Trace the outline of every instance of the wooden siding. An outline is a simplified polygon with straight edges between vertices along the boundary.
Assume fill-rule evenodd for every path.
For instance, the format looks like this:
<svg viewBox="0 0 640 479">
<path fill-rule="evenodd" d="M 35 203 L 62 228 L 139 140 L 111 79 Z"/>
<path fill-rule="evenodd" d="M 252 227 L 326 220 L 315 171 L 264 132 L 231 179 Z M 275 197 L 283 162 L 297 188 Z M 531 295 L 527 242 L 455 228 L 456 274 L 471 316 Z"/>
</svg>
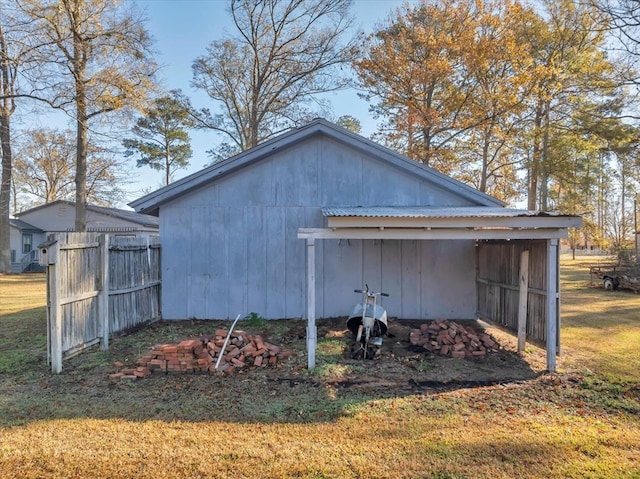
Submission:
<svg viewBox="0 0 640 479">
<path fill-rule="evenodd" d="M 163 319 L 229 319 L 255 311 L 267 319 L 306 317 L 306 242 L 297 238 L 298 228 L 325 226 L 321 208 L 330 205 L 370 206 L 389 205 L 475 206 L 469 201 L 442 187 L 330 138 L 320 135 L 281 151 L 274 151 L 272 156 L 176 199 L 160 208 L 163 278 L 171 278 L 171 286 L 163 290 Z M 474 268 L 474 245 L 472 241 L 343 241 L 320 241 L 316 248 L 318 317 L 346 316 L 359 299 L 353 290 L 367 284 L 377 290 L 384 289 L 392 295 L 384 300 L 390 315 L 409 319 L 442 317 L 470 319 L 475 317 L 475 280 L 469 273 Z"/>
<path fill-rule="evenodd" d="M 527 297 L 527 314 L 526 333 L 529 340 L 538 344 L 544 344 L 546 340 L 547 242 L 543 240 L 511 242 L 493 241 L 480 242 L 478 248 L 477 285 L 478 309 L 478 316 L 482 318 L 496 323 L 517 334 L 518 320 L 520 255 L 523 250 L 529 250 L 529 285 Z"/>
<path fill-rule="evenodd" d="M 94 233 L 59 233 L 51 236 L 55 241 L 42 256 L 48 260 L 47 277 L 48 331 L 48 355 L 54 371 L 61 372 L 63 359 L 101 341 L 107 347 L 109 334 L 126 330 L 160 318 L 160 253 L 158 236 L 120 237 Z"/>
</svg>

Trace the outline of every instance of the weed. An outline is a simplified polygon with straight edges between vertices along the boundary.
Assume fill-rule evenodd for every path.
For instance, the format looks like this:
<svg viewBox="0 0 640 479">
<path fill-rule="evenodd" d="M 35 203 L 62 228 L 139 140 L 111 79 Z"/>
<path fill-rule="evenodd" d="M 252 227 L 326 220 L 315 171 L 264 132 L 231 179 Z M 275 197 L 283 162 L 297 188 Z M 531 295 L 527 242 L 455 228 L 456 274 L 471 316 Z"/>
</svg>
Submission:
<svg viewBox="0 0 640 479">
<path fill-rule="evenodd" d="M 242 319 L 248 327 L 248 329 L 259 330 L 263 329 L 267 322 L 268 321 L 256 312 L 250 312 Z"/>
</svg>

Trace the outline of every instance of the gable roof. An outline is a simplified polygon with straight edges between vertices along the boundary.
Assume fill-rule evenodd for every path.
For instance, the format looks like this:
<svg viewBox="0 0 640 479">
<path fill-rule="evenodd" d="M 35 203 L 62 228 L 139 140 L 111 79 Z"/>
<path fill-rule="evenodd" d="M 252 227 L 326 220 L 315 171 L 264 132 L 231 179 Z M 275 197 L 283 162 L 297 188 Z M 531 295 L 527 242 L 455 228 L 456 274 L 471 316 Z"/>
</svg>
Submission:
<svg viewBox="0 0 640 479">
<path fill-rule="evenodd" d="M 12 218 L 9 219 L 10 226 L 11 226 L 22 231 L 28 231 L 40 233 L 44 233 L 44 231 L 30 224 L 18 219 Z"/>
<path fill-rule="evenodd" d="M 93 212 L 116 218 L 138 224 L 145 227 L 159 228 L 159 219 L 154 216 L 143 214 L 137 212 L 115 208 L 92 205 L 87 205 L 87 211 Z M 61 204 L 67 205 L 72 208 L 75 208 L 75 202 L 64 200 L 56 200 L 56 201 L 35 207 L 15 214 L 16 217 Z"/>
<path fill-rule="evenodd" d="M 389 163 L 403 170 L 447 189 L 482 206 L 504 206 L 505 203 L 472 187 L 406 157 L 385 147 L 323 119 L 315 119 L 306 125 L 289 131 L 246 151 L 210 166 L 144 196 L 129 203 L 136 211 L 156 215 L 161 205 L 236 171 L 270 156 L 275 151 L 284 149 L 316 135 L 325 135 L 378 159 Z"/>
</svg>

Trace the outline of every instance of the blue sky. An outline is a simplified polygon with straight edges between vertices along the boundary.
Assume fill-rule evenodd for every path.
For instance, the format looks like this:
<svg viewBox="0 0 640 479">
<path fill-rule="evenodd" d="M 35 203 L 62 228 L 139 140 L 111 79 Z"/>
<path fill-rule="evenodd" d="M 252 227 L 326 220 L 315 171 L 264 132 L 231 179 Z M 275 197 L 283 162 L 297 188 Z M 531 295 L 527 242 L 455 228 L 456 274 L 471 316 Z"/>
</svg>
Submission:
<svg viewBox="0 0 640 479">
<path fill-rule="evenodd" d="M 154 38 L 158 64 L 163 65 L 161 76 L 164 86 L 168 89 L 180 88 L 190 97 L 195 106 L 213 107 L 206 95 L 191 88 L 191 66 L 194 59 L 205 53 L 206 46 L 211 42 L 234 32 L 228 9 L 229 2 L 225 0 L 138 0 L 139 6 L 145 10 L 148 19 L 147 28 Z M 363 128 L 362 134 L 367 137 L 375 131 L 376 122 L 368 116 L 368 104 L 357 96 L 356 91 L 344 91 L 329 96 L 336 117 L 348 114 L 359 119 Z M 372 31 L 374 26 L 385 19 L 391 10 L 401 5 L 404 0 L 355 0 L 352 11 L 356 19 L 356 26 L 368 33 Z M 194 154 L 189 168 L 176 173 L 176 179 L 185 176 L 202 168 L 209 160 L 205 152 L 216 144 L 219 139 L 215 134 L 204 132 L 191 132 Z M 160 186 L 163 175 L 147 168 L 134 170 L 138 180 L 130 189 L 156 188 Z"/>
</svg>

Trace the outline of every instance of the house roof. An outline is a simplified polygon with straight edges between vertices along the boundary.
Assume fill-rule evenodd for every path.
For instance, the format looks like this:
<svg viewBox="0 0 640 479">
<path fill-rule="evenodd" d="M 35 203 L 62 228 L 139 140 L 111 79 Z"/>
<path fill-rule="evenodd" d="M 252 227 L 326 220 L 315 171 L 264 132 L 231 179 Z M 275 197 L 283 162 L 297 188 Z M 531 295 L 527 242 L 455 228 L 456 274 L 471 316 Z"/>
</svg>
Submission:
<svg viewBox="0 0 640 479">
<path fill-rule="evenodd" d="M 45 233 L 42 230 L 30 224 L 18 219 L 12 218 L 9 219 L 10 226 L 12 226 L 22 231 L 29 231 L 41 233 Z"/>
<path fill-rule="evenodd" d="M 129 205 L 139 212 L 156 214 L 161 205 L 247 166 L 270 156 L 275 151 L 284 149 L 316 135 L 324 135 L 350 146 L 380 160 L 389 162 L 399 168 L 449 190 L 482 206 L 504 206 L 503 202 L 495 198 L 439 172 L 416 162 L 387 148 L 323 119 L 316 119 L 303 126 L 289 131 L 246 151 L 210 166 L 133 201 Z"/>
<path fill-rule="evenodd" d="M 115 208 L 92 205 L 87 205 L 87 210 L 94 212 L 138 224 L 145 227 L 159 228 L 159 220 L 156 216 L 148 215 L 132 211 Z M 52 207 L 59 204 L 64 204 L 75 209 L 75 202 L 64 200 L 58 200 L 34 208 L 16 213 L 15 216 L 18 217 L 39 210 Z"/>
</svg>

